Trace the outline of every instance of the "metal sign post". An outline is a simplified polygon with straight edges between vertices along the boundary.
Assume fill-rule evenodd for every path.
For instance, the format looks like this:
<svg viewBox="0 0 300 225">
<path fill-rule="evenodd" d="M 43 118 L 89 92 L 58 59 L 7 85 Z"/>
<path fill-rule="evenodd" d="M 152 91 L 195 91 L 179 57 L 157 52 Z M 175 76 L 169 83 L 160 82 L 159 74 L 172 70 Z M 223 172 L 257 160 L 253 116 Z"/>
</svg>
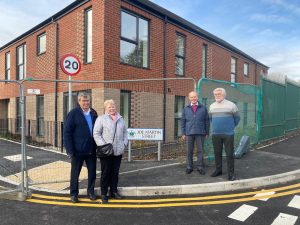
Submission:
<svg viewBox="0 0 300 225">
<path fill-rule="evenodd" d="M 81 64 L 79 58 L 72 54 L 67 54 L 62 57 L 60 62 L 60 66 L 62 70 L 65 74 L 69 75 L 69 95 L 68 93 L 69 99 L 69 111 L 73 108 L 72 103 L 72 76 L 74 76 L 78 74 L 80 72 L 81 68 Z"/>
</svg>

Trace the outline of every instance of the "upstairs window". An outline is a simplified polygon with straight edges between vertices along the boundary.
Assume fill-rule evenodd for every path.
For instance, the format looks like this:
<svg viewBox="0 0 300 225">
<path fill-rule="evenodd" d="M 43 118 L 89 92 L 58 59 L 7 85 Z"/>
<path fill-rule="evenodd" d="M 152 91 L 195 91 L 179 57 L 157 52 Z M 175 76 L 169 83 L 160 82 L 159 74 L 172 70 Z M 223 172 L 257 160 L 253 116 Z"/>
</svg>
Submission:
<svg viewBox="0 0 300 225">
<path fill-rule="evenodd" d="M 208 61 L 207 58 L 208 50 L 208 46 L 205 44 L 203 44 L 202 49 L 202 77 L 206 78 L 207 76 L 207 65 Z"/>
<path fill-rule="evenodd" d="M 137 15 L 122 11 L 121 14 L 121 29 L 120 52 L 120 62 L 123 63 L 138 67 L 145 68 L 149 68 L 149 21 L 144 19 Z"/>
<path fill-rule="evenodd" d="M 91 63 L 92 61 L 92 9 L 90 8 L 86 10 L 85 11 L 85 43 L 84 47 L 85 55 L 84 61 L 85 59 L 85 63 Z"/>
<path fill-rule="evenodd" d="M 249 64 L 248 63 L 244 63 L 244 76 L 249 76 Z"/>
<path fill-rule="evenodd" d="M 25 44 L 18 47 L 17 48 L 17 64 L 16 62 L 17 67 L 16 72 L 17 70 L 17 77 L 16 75 L 17 80 L 21 80 L 25 78 L 26 74 L 26 46 Z"/>
<path fill-rule="evenodd" d="M 186 39 L 183 35 L 177 34 L 176 37 L 176 47 L 175 64 L 175 74 L 178 75 L 182 76 L 184 75 L 185 65 L 185 45 Z"/>
<path fill-rule="evenodd" d="M 38 55 L 42 54 L 46 52 L 46 33 L 44 33 L 40 35 L 37 38 L 37 53 Z"/>
<path fill-rule="evenodd" d="M 237 59 L 235 57 L 231 57 L 231 82 L 234 83 L 236 82 L 237 68 Z"/>
<path fill-rule="evenodd" d="M 10 56 L 10 52 L 7 52 L 5 55 L 5 80 L 10 80 L 10 71 L 11 65 Z"/>
</svg>

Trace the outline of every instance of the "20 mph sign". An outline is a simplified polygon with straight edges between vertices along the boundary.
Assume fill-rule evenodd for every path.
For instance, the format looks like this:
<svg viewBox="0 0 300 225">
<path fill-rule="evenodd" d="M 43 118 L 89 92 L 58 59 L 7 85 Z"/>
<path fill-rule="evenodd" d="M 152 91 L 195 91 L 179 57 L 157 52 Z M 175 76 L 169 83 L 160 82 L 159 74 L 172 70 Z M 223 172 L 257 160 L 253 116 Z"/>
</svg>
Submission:
<svg viewBox="0 0 300 225">
<path fill-rule="evenodd" d="M 62 57 L 60 63 L 61 68 L 63 71 L 65 73 L 70 76 L 74 76 L 78 74 L 80 72 L 81 68 L 81 64 L 79 58 L 72 54 L 67 54 Z"/>
</svg>

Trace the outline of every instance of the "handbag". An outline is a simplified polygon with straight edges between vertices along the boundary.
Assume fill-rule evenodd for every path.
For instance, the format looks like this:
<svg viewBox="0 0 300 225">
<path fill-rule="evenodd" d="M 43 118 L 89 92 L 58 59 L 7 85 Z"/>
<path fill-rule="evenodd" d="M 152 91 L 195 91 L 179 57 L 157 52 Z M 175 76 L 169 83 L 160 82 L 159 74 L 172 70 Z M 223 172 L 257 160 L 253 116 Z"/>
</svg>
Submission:
<svg viewBox="0 0 300 225">
<path fill-rule="evenodd" d="M 114 155 L 114 151 L 113 146 L 111 143 L 109 143 L 99 146 L 97 146 L 96 153 L 96 157 L 99 158 L 103 158 L 107 157 L 112 156 Z M 113 141 L 114 143 L 114 140 L 116 132 L 117 126 L 117 122 L 116 125 L 114 133 Z"/>
</svg>

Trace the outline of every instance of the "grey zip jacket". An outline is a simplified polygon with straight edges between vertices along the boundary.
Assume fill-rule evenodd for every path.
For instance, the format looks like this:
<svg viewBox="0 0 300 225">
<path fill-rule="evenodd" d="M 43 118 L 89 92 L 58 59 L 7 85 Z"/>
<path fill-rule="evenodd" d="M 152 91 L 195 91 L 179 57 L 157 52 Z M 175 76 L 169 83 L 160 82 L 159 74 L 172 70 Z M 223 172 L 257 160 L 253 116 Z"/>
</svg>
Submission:
<svg viewBox="0 0 300 225">
<path fill-rule="evenodd" d="M 127 129 L 125 125 L 124 119 L 122 117 L 118 112 L 117 115 L 117 119 L 115 123 L 109 115 L 109 114 L 105 113 L 104 115 L 98 117 L 94 125 L 93 134 L 94 139 L 97 145 L 97 146 L 101 146 L 107 143 L 112 143 L 114 148 L 114 155 L 117 156 L 124 154 L 124 150 L 128 143 L 128 138 Z M 117 123 L 117 127 L 114 142 L 113 141 L 114 134 L 116 126 Z"/>
</svg>

